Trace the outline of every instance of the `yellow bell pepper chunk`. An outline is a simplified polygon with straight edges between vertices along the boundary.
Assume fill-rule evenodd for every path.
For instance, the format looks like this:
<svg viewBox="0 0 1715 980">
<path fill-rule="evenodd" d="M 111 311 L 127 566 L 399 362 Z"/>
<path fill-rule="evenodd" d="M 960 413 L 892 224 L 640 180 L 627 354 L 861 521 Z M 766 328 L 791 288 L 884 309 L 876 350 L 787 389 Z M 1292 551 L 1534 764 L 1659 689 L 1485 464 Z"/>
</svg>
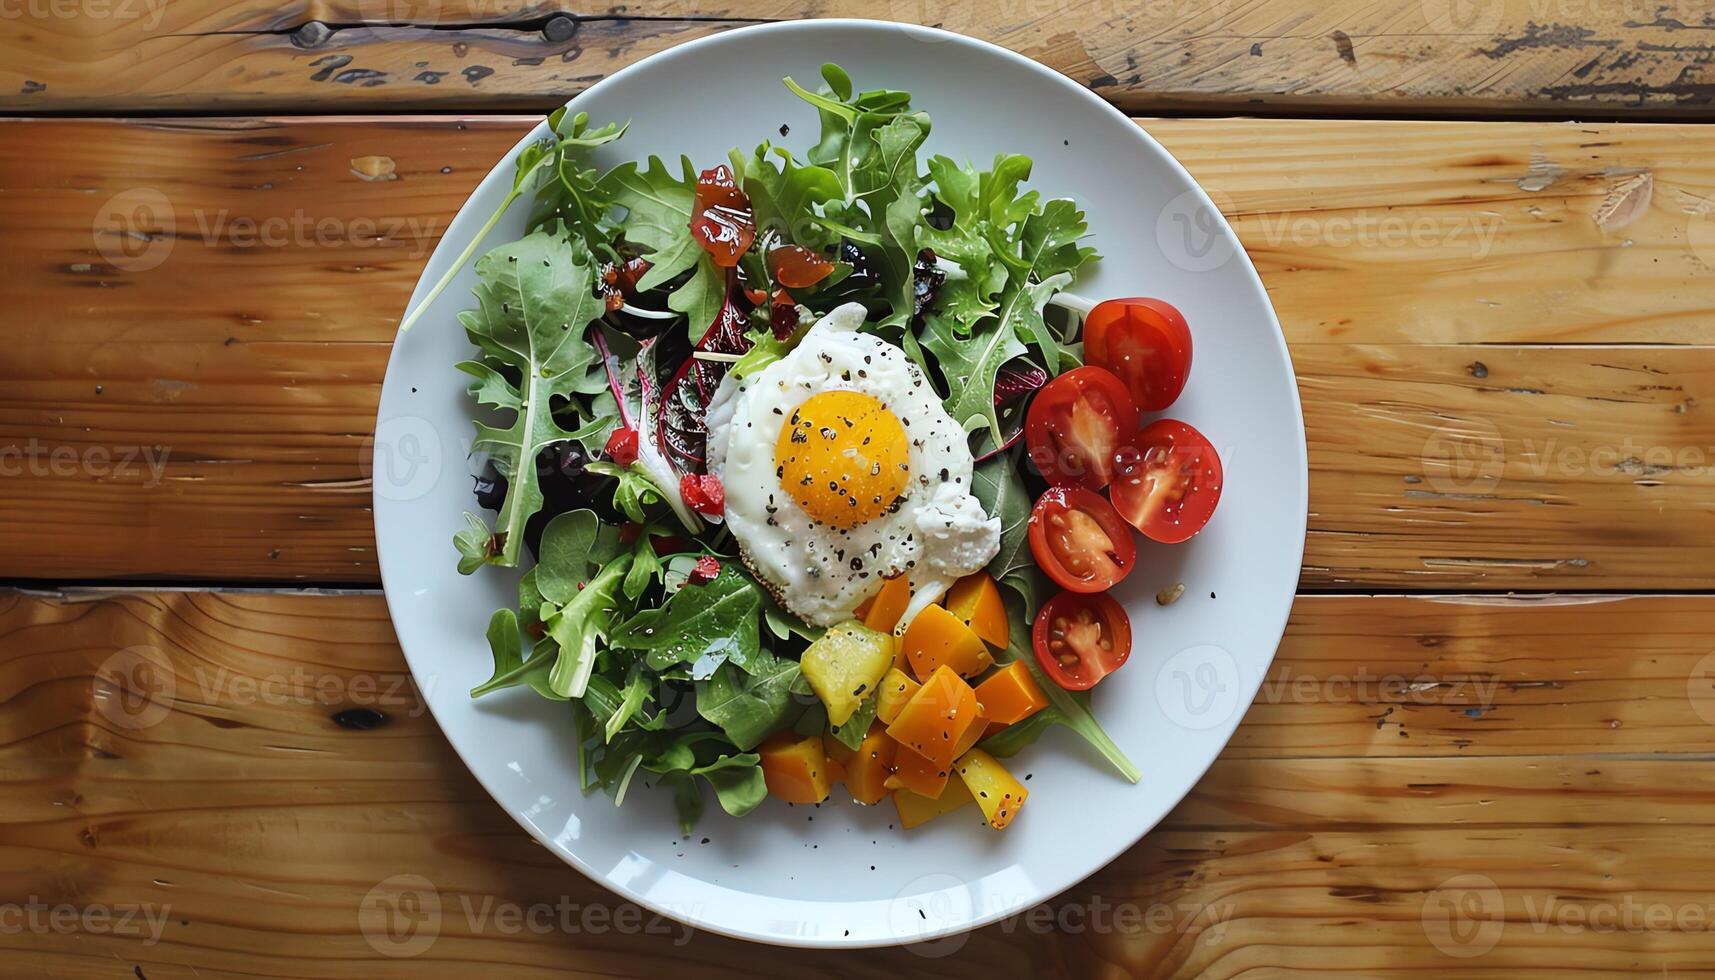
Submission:
<svg viewBox="0 0 1715 980">
<path fill-rule="evenodd" d="M 1014 819 L 1029 795 L 1023 784 L 991 756 L 980 749 L 971 749 L 956 762 L 955 769 L 963 784 L 975 798 L 992 828 L 1002 830 Z"/>
</svg>

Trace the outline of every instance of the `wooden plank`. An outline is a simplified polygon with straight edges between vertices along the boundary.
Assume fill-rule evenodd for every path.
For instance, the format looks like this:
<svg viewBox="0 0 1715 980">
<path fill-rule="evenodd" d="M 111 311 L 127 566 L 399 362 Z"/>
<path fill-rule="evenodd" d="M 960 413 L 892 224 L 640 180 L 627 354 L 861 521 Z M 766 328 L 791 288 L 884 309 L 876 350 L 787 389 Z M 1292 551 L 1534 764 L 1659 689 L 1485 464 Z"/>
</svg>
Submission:
<svg viewBox="0 0 1715 980">
<path fill-rule="evenodd" d="M 1715 515 L 1710 509 L 1715 349 L 1708 346 L 1715 275 L 1715 136 L 1682 126 L 1222 120 L 1145 122 L 1223 202 L 1266 281 L 1295 355 L 1311 450 L 1311 520 L 1304 581 L 1308 587 L 1679 589 L 1715 584 Z M 385 119 L 24 121 L 1 124 L 0 161 L 10 218 L 0 229 L 0 275 L 14 286 L 14 325 L 0 363 L 1 528 L 10 536 L 0 574 L 47 579 L 145 576 L 375 582 L 364 453 L 392 331 L 426 255 L 469 190 L 529 120 L 390 117 Z M 1617 226 L 1615 197 L 1637 203 L 1647 177 L 1648 204 Z M 392 161 L 394 180 L 365 179 L 369 156 Z"/>
<path fill-rule="evenodd" d="M 474 960 L 523 975 L 648 976 L 691 967 L 707 977 L 815 973 L 880 977 L 932 967 L 938 974 L 1236 976 L 1248 970 L 1434 975 L 1464 965 L 1495 976 L 1563 976 L 1568 969 L 1694 976 L 1715 954 L 1708 882 L 1715 860 L 1707 829 L 1715 800 L 1715 672 L 1700 641 L 1715 627 L 1715 599 L 1700 597 L 1543 602 L 1326 596 L 1300 599 L 1272 679 L 1318 678 L 1252 710 L 1230 749 L 1160 830 L 1044 910 L 942 945 L 828 957 L 687 935 L 641 913 L 629 928 L 582 928 L 581 909 L 622 904 L 535 845 L 484 794 L 422 710 L 377 595 L 158 593 L 0 597 L 0 880 L 8 897 L 53 908 L 137 910 L 131 925 L 0 930 L 9 966 L 22 975 L 107 976 L 136 967 L 146 976 L 463 977 Z M 396 960 L 368 941 L 360 908 L 431 888 L 442 909 L 427 949 Z M 1482 718 L 1467 718 L 1462 694 L 1376 691 L 1365 706 L 1330 682 L 1371 672 L 1448 681 L 1494 678 Z M 574 929 L 502 927 L 494 908 L 577 906 Z M 138 648 L 172 682 L 172 698 L 138 697 L 165 689 L 117 652 Z M 331 720 L 352 707 L 379 710 L 386 723 L 360 731 Z M 1406 708 L 1403 731 L 1386 710 L 1394 696 L 1442 701 Z"/>
<path fill-rule="evenodd" d="M 233 5 L 214 0 L 113 0 L 95 3 L 31 0 L 0 21 L 0 110 L 100 112 L 221 108 L 231 111 L 301 111 L 307 108 L 549 108 L 616 69 L 667 47 L 734 27 L 791 18 L 852 16 L 938 25 L 996 42 L 1060 70 L 1128 110 L 1405 112 L 1418 114 L 1529 113 L 1556 117 L 1708 115 L 1715 85 L 1696 59 L 1707 55 L 1707 11 L 1695 4 L 1590 3 L 1541 0 L 1385 0 L 1356 7 L 1281 0 L 1267 3 L 978 0 L 889 0 L 881 4 L 841 0 L 651 0 L 569 13 L 541 0 L 300 0 L 280 5 Z"/>
</svg>

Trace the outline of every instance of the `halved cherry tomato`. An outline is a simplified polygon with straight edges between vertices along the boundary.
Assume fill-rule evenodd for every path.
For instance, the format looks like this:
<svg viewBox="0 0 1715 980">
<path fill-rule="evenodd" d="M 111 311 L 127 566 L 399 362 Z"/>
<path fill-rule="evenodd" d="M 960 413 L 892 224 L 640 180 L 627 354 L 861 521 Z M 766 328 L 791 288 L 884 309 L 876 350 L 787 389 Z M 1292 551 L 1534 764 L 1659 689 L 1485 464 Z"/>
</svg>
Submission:
<svg viewBox="0 0 1715 980">
<path fill-rule="evenodd" d="M 1121 606 L 1107 594 L 1087 595 L 1063 591 L 1048 601 L 1038 613 L 1032 632 L 1033 650 L 1038 663 L 1053 681 L 1066 690 L 1087 690 L 1124 664 L 1130 653 L 1131 639 L 1129 619 Z"/>
<path fill-rule="evenodd" d="M 1137 428 L 1138 411 L 1123 383 L 1112 373 L 1100 367 L 1084 366 L 1060 375 L 1039 391 L 1032 401 L 1027 415 L 1026 435 L 1030 459 L 1048 482 L 1058 486 L 1082 486 L 1091 490 L 1100 490 L 1111 481 L 1113 454 L 1123 439 Z"/>
<path fill-rule="evenodd" d="M 1028 541 L 1037 563 L 1061 588 L 1080 593 L 1096 593 L 1108 589 L 1129 574 L 1135 562 L 1136 548 L 1131 528 L 1104 497 L 1080 487 L 1051 487 L 1037 500 L 1028 522 Z"/>
<path fill-rule="evenodd" d="M 1184 389 L 1192 360 L 1192 337 L 1183 315 L 1167 302 L 1151 298 L 1128 298 L 1103 301 L 1088 316 L 1084 325 L 1085 353 L 1088 362 L 1113 372 L 1126 385 L 1140 411 L 1151 412 L 1167 409 Z"/>
<path fill-rule="evenodd" d="M 1185 541 L 1205 526 L 1219 501 L 1223 482 L 1222 464 L 1214 448 L 1200 432 L 1183 422 L 1164 418 L 1149 425 L 1128 439 L 1115 454 L 1113 483 L 1109 494 L 1118 513 L 1153 541 L 1172 544 Z"/>
</svg>

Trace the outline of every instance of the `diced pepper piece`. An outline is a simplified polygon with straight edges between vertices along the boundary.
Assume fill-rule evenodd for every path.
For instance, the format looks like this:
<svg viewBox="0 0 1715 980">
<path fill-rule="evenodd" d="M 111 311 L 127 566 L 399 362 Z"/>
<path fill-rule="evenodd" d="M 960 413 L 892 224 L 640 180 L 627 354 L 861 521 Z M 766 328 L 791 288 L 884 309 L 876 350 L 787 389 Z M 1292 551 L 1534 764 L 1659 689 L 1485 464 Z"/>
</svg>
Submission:
<svg viewBox="0 0 1715 980">
<path fill-rule="evenodd" d="M 912 829 L 946 813 L 952 812 L 972 802 L 973 798 L 969 791 L 960 780 L 952 780 L 938 799 L 933 799 L 902 789 L 894 791 L 893 798 L 903 828 Z"/>
<path fill-rule="evenodd" d="M 801 737 L 791 732 L 782 732 L 766 740 L 759 748 L 760 762 L 769 794 L 789 803 L 820 803 L 828 797 L 831 783 L 831 768 L 820 736 Z"/>
<path fill-rule="evenodd" d="M 800 667 L 805 678 L 826 707 L 829 723 L 836 726 L 844 724 L 876 686 L 895 660 L 895 640 L 890 634 L 869 629 L 853 621 L 830 627 L 823 636 L 811 644 L 800 657 Z"/>
<path fill-rule="evenodd" d="M 890 633 L 894 631 L 911 598 L 911 590 L 907 576 L 899 575 L 884 581 L 882 588 L 873 599 L 863 617 L 863 624 L 873 630 Z"/>
<path fill-rule="evenodd" d="M 902 708 L 921 687 L 920 683 L 906 674 L 903 670 L 896 667 L 889 670 L 883 678 L 877 696 L 877 718 L 885 725 L 893 722 Z"/>
<path fill-rule="evenodd" d="M 955 760 L 974 747 L 981 738 L 985 737 L 988 727 L 988 721 L 985 715 L 979 712 L 978 718 L 965 731 L 954 747 L 954 756 Z"/>
<path fill-rule="evenodd" d="M 855 802 L 874 805 L 887 795 L 888 788 L 885 784 L 894 767 L 897 745 L 880 723 L 874 723 L 859 746 L 844 763 L 846 788 Z"/>
<path fill-rule="evenodd" d="M 971 687 L 950 668 L 944 665 L 936 670 L 899 712 L 886 731 L 904 747 L 909 748 L 944 769 L 956 758 L 955 749 L 963 740 L 969 728 L 980 723 L 981 714 L 975 694 Z"/>
<path fill-rule="evenodd" d="M 823 749 L 828 761 L 829 776 L 830 782 L 845 782 L 849 776 L 849 764 L 856 755 L 856 751 L 848 747 L 831 734 L 824 733 L 822 737 Z"/>
<path fill-rule="evenodd" d="M 985 679 L 975 687 L 978 700 L 988 721 L 1009 725 L 1024 720 L 1047 706 L 1049 702 L 1023 660 L 1015 660 Z"/>
<path fill-rule="evenodd" d="M 948 666 L 960 676 L 975 676 L 992 665 L 993 660 L 985 644 L 965 623 L 941 606 L 932 605 L 927 607 L 911 622 L 902 639 L 902 647 L 916 677 L 927 678 L 941 666 Z"/>
<path fill-rule="evenodd" d="M 968 625 L 983 640 L 997 649 L 1006 649 L 1011 638 L 1005 606 L 995 581 L 985 572 L 978 572 L 957 581 L 946 596 L 944 604 L 948 611 Z"/>
<path fill-rule="evenodd" d="M 938 765 L 906 747 L 899 746 L 896 751 L 893 774 L 883 782 L 887 789 L 902 789 L 930 799 L 938 798 L 949 783 L 951 772 L 950 766 Z"/>
<path fill-rule="evenodd" d="M 990 755 L 980 749 L 972 749 L 957 761 L 956 770 L 962 782 L 975 798 L 992 828 L 1002 830 L 1014 819 L 1028 797 L 1028 793 L 1023 784 Z"/>
</svg>

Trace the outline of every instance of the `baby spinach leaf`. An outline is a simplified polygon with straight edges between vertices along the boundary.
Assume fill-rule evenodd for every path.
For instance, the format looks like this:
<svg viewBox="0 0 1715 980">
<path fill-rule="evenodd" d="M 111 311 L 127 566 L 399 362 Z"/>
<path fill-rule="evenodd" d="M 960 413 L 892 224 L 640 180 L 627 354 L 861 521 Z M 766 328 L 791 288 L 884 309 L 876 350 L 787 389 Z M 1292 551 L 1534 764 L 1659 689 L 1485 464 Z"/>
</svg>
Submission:
<svg viewBox="0 0 1715 980">
<path fill-rule="evenodd" d="M 579 509 L 555 516 L 543 530 L 538 564 L 534 570 L 537 586 L 544 597 L 560 605 L 570 602 L 577 595 L 580 586 L 603 564 L 617 552 L 617 531 L 603 524 L 593 510 Z"/>
<path fill-rule="evenodd" d="M 753 748 L 782 722 L 790 705 L 791 685 L 799 675 L 799 667 L 795 661 L 769 659 L 752 672 L 742 670 L 732 663 L 722 663 L 709 679 L 695 682 L 696 704 L 699 715 L 719 727 L 738 749 L 747 751 Z"/>
<path fill-rule="evenodd" d="M 987 567 L 988 573 L 998 582 L 1012 589 L 1021 599 L 1027 620 L 1032 620 L 1045 592 L 1041 574 L 1030 550 L 1028 540 L 1028 520 L 1032 503 L 1020 473 L 1016 453 L 1007 453 L 986 460 L 975 467 L 972 479 L 972 492 L 983 505 L 988 516 L 1001 520 L 1000 548 Z"/>
<path fill-rule="evenodd" d="M 830 725 L 829 732 L 843 745 L 853 750 L 857 749 L 868 733 L 877 711 L 877 698 L 872 695 L 863 700 L 845 724 L 836 726 Z"/>
<path fill-rule="evenodd" d="M 728 562 L 714 580 L 702 585 L 687 585 L 671 595 L 661 607 L 641 611 L 615 629 L 608 642 L 616 648 L 647 652 L 650 667 L 659 671 L 680 663 L 692 664 L 694 676 L 706 676 L 725 661 L 745 671 L 752 671 L 762 662 L 759 627 L 763 596 L 760 588 Z"/>
<path fill-rule="evenodd" d="M 751 752 L 724 756 L 707 765 L 691 770 L 691 774 L 706 781 L 714 791 L 718 802 L 724 811 L 735 817 L 745 816 L 759 805 L 767 795 L 766 784 L 758 755 Z"/>
<path fill-rule="evenodd" d="M 571 243 L 554 234 L 542 231 L 489 253 L 477 262 L 479 308 L 459 314 L 470 340 L 483 352 L 484 360 L 460 366 L 477 377 L 482 390 L 494 396 L 493 386 L 482 381 L 482 370 L 497 364 L 513 367 L 523 378 L 520 387 L 504 394 L 499 409 L 513 412 L 512 424 L 502 429 L 479 422 L 472 450 L 489 453 L 510 482 L 497 521 L 495 537 L 499 553 L 491 561 L 504 566 L 516 566 L 522 550 L 525 524 L 541 508 L 543 499 L 535 462 L 543 447 L 571 436 L 557 424 L 549 407 L 554 396 L 575 393 L 597 361 L 597 352 L 584 336 L 589 323 L 604 312 L 603 302 L 594 295 L 594 260 L 581 242 Z"/>
<path fill-rule="evenodd" d="M 641 661 L 634 661 L 628 671 L 626 683 L 620 690 L 620 699 L 615 711 L 607 718 L 604 728 L 605 741 L 611 742 L 616 734 L 638 713 L 654 686 L 652 679 L 648 676 Z"/>
<path fill-rule="evenodd" d="M 567 700 L 554 692 L 548 683 L 548 675 L 555 658 L 553 644 L 545 642 L 537 646 L 527 661 L 522 655 L 519 622 L 513 611 L 504 609 L 495 612 L 486 631 L 494 662 L 494 673 L 488 681 L 472 689 L 471 696 L 475 698 L 495 691 L 526 684 L 541 695 L 554 700 Z"/>
<path fill-rule="evenodd" d="M 549 678 L 550 688 L 561 697 L 581 697 L 588 686 L 598 651 L 598 645 L 610 630 L 618 615 L 620 585 L 631 564 L 630 554 L 622 554 L 612 560 L 580 591 L 545 622 L 547 629 L 560 648 Z"/>
</svg>

